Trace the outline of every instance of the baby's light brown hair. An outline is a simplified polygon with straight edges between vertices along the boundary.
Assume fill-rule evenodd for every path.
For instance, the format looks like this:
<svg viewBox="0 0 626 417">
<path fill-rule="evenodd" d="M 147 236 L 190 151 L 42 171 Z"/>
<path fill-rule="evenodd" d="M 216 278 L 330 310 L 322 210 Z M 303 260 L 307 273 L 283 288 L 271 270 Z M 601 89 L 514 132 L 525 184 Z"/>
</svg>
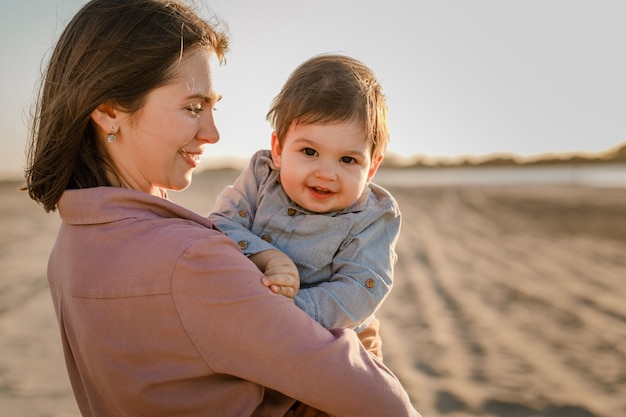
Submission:
<svg viewBox="0 0 626 417">
<path fill-rule="evenodd" d="M 322 54 L 314 57 L 304 62 L 293 71 L 279 93 L 274 99 L 267 115 L 267 119 L 276 133 L 281 147 L 287 131 L 293 122 L 297 124 L 323 124 L 347 122 L 353 122 L 363 127 L 366 139 L 372 146 L 372 159 L 383 156 L 389 141 L 389 134 L 387 124 L 387 103 L 381 87 L 372 70 L 355 58 L 338 54 Z"/>
</svg>

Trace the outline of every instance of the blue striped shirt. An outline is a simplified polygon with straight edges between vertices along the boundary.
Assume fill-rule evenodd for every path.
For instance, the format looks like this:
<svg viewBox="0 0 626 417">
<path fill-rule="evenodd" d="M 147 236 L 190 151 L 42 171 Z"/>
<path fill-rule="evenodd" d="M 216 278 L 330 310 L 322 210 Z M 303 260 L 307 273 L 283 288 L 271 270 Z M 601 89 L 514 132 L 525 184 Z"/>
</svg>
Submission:
<svg viewBox="0 0 626 417">
<path fill-rule="evenodd" d="M 304 210 L 288 198 L 279 182 L 279 171 L 273 166 L 270 150 L 260 150 L 252 158 L 249 165 L 232 185 L 225 188 L 218 197 L 211 219 L 220 230 L 239 244 L 247 256 L 271 249 L 279 249 L 291 257 L 298 269 L 302 284 L 294 303 L 327 328 L 352 328 L 359 332 L 372 321 L 376 312 L 392 288 L 394 266 L 397 259 L 395 248 L 401 225 L 401 214 L 394 198 L 383 188 L 370 182 L 354 205 L 339 211 L 320 214 Z"/>
</svg>

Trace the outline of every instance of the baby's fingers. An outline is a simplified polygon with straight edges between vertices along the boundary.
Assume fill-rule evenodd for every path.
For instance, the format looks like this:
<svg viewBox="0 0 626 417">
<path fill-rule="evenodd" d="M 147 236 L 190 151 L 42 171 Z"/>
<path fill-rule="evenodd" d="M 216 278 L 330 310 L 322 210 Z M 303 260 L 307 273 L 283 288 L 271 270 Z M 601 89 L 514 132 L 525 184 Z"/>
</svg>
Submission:
<svg viewBox="0 0 626 417">
<path fill-rule="evenodd" d="M 272 292 L 291 298 L 295 297 L 298 291 L 299 287 L 299 281 L 294 281 L 293 277 L 290 276 L 285 279 L 281 276 L 267 276 L 262 278 L 262 283 L 269 288 Z"/>
<path fill-rule="evenodd" d="M 282 295 L 289 298 L 294 298 L 296 294 L 297 290 L 296 289 L 292 287 L 275 285 L 272 285 L 269 287 L 271 291 L 277 294 Z"/>
</svg>

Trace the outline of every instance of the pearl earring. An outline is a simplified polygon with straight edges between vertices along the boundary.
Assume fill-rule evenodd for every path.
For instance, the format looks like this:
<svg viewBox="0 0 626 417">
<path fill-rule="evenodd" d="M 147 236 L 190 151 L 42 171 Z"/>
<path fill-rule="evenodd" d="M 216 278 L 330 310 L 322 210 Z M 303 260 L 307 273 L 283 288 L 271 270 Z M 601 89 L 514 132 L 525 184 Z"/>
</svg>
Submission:
<svg viewBox="0 0 626 417">
<path fill-rule="evenodd" d="M 110 143 L 115 142 L 116 138 L 115 133 L 114 134 L 115 130 L 113 127 L 111 131 L 108 135 L 107 138 L 107 142 Z"/>
</svg>

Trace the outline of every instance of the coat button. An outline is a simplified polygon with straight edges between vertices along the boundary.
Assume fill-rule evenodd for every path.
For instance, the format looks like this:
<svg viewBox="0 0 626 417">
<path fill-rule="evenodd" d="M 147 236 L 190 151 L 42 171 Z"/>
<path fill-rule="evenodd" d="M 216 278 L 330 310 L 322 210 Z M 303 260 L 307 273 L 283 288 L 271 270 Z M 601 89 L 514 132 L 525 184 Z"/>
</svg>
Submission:
<svg viewBox="0 0 626 417">
<path fill-rule="evenodd" d="M 372 278 L 366 280 L 365 284 L 367 288 L 371 289 L 375 287 L 375 283 L 374 279 L 370 279 Z"/>
<path fill-rule="evenodd" d="M 238 244 L 241 250 L 247 249 L 248 245 L 248 242 L 244 240 L 242 240 L 238 242 Z"/>
<path fill-rule="evenodd" d="M 243 210 L 239 210 L 238 213 L 240 217 L 245 218 L 247 217 L 247 213 Z"/>
<path fill-rule="evenodd" d="M 269 243 L 271 243 L 271 236 L 267 235 L 263 235 L 262 234 L 261 239 Z"/>
<path fill-rule="evenodd" d="M 295 216 L 296 212 L 296 210 L 292 208 L 289 208 L 287 212 L 288 215 L 292 217 Z"/>
</svg>

